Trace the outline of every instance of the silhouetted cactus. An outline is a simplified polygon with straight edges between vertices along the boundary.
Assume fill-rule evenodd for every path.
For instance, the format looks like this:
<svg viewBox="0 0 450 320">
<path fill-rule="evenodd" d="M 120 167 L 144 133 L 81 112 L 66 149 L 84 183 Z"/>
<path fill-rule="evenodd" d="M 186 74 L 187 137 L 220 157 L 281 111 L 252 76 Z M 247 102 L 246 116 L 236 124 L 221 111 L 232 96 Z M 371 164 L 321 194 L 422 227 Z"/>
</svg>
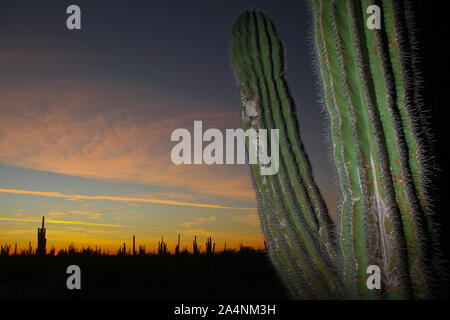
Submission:
<svg viewBox="0 0 450 320">
<path fill-rule="evenodd" d="M 248 255 L 256 252 L 254 248 L 250 246 L 246 246 L 242 243 L 240 243 L 239 246 L 239 254 Z"/>
<path fill-rule="evenodd" d="M 244 12 L 234 23 L 231 36 L 233 65 L 241 86 L 242 126 L 246 129 L 279 129 L 280 149 L 280 171 L 272 176 L 261 175 L 259 164 L 252 165 L 252 178 L 257 197 L 260 217 L 270 257 L 293 296 L 299 298 L 414 298 L 433 297 L 435 280 L 439 267 L 426 188 L 428 147 L 423 132 L 424 125 L 420 107 L 421 103 L 411 45 L 415 39 L 410 1 L 376 1 L 360 0 L 338 1 L 312 0 L 312 9 L 314 16 L 314 34 L 318 67 L 321 76 L 325 102 L 330 118 L 334 156 L 341 196 L 337 224 L 332 221 L 312 174 L 311 166 L 300 138 L 294 103 L 284 76 L 283 49 L 272 22 L 260 12 Z M 366 27 L 365 15 L 367 7 L 375 2 L 382 8 L 382 28 L 372 30 Z M 382 290 L 369 290 L 366 284 L 367 276 L 366 270 L 369 265 L 377 265 L 381 270 Z M 246 111 L 249 107 L 253 108 L 252 118 Z"/>
<path fill-rule="evenodd" d="M 46 229 L 44 226 L 44 217 L 42 217 L 42 227 L 37 229 L 39 230 L 38 231 L 37 236 L 38 236 L 37 243 L 36 255 L 41 255 L 41 256 L 46 254 Z"/>
<path fill-rule="evenodd" d="M 206 254 L 211 255 L 215 253 L 215 243 L 212 243 L 212 239 L 210 236 L 208 239 L 207 237 L 206 246 Z"/>
<path fill-rule="evenodd" d="M 167 253 L 167 245 L 162 236 L 161 241 L 158 241 L 158 255 L 166 255 Z"/>
<path fill-rule="evenodd" d="M 194 236 L 193 245 L 193 253 L 194 255 L 198 255 L 200 252 L 200 248 L 198 246 L 196 236 Z"/>
<path fill-rule="evenodd" d="M 25 250 L 24 253 L 25 255 L 29 256 L 34 254 L 33 249 L 30 241 L 29 243 L 28 250 Z"/>
<path fill-rule="evenodd" d="M 11 245 L 6 244 L 3 246 L 4 245 L 0 245 L 0 256 L 8 256 L 9 254 L 10 249 Z"/>
<path fill-rule="evenodd" d="M 125 256 L 127 255 L 126 248 L 126 244 L 125 241 L 121 247 L 120 246 L 117 252 L 117 255 L 121 255 Z"/>
<path fill-rule="evenodd" d="M 178 234 L 178 240 L 177 244 L 175 248 L 175 253 L 177 256 L 180 252 L 180 234 Z"/>
</svg>

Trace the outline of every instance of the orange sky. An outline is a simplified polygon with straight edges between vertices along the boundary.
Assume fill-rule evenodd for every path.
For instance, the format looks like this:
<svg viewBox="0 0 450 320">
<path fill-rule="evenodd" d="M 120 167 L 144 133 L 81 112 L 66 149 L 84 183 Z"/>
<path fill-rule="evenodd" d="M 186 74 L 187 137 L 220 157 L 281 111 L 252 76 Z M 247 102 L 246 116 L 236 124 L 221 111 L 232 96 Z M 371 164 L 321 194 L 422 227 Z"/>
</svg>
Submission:
<svg viewBox="0 0 450 320">
<path fill-rule="evenodd" d="M 36 229 L 42 215 L 48 218 L 48 245 L 58 248 L 66 246 L 72 242 L 79 246 L 101 246 L 115 251 L 121 243 L 129 241 L 133 234 L 137 234 L 140 243 L 151 249 L 155 247 L 161 236 L 165 236 L 170 247 L 174 247 L 178 232 L 187 241 L 186 246 L 191 247 L 191 238 L 197 235 L 201 243 L 211 235 L 220 249 L 226 241 L 229 247 L 238 247 L 239 243 L 260 247 L 263 241 L 258 222 L 253 192 L 245 166 L 175 166 L 170 159 L 171 148 L 175 143 L 170 142 L 170 132 L 179 127 L 191 128 L 193 121 L 201 116 L 197 113 L 159 120 L 136 118 L 142 106 L 119 107 L 92 112 L 88 106 L 98 104 L 105 98 L 109 102 L 115 99 L 130 99 L 139 89 L 122 88 L 114 91 L 113 97 L 107 96 L 105 85 L 93 83 L 89 85 L 65 81 L 58 83 L 40 81 L 38 87 L 23 83 L 19 89 L 6 86 L 0 93 L 0 113 L 3 122 L 0 128 L 0 157 L 2 182 L 0 188 L 1 209 L 0 218 L 0 242 L 17 243 L 22 248 L 36 240 Z M 207 114 L 202 117 L 208 127 L 222 127 L 239 115 L 219 113 Z M 148 109 L 163 108 L 166 104 L 179 102 L 152 100 L 145 100 Z M 152 232 L 138 231 L 143 226 L 153 226 L 153 215 L 158 215 L 158 228 Z M 51 224 L 51 220 L 73 222 L 78 224 Z M 40 174 L 57 173 L 44 179 L 36 178 Z M 45 106 L 45 110 L 35 107 L 35 100 Z M 241 223 L 241 231 L 235 231 L 235 223 Z M 122 212 L 117 213 L 112 209 L 115 205 Z M 86 194 L 84 185 L 91 186 Z M 23 178 L 19 181 L 15 179 L 18 174 Z M 102 182 L 102 187 L 97 187 L 98 181 Z M 110 225 L 121 225 L 116 229 Z"/>
</svg>

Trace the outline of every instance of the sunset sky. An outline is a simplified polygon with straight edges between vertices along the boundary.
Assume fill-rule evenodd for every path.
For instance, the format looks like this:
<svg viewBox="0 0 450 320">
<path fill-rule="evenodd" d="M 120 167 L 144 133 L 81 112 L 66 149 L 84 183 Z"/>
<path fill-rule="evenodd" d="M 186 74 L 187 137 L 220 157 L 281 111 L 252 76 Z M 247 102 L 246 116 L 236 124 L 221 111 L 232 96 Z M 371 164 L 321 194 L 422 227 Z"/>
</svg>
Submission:
<svg viewBox="0 0 450 320">
<path fill-rule="evenodd" d="M 114 251 L 125 241 L 130 246 L 132 235 L 136 235 L 137 242 L 152 250 L 163 235 L 172 251 L 179 232 L 183 245 L 191 249 L 193 236 L 197 235 L 203 250 L 206 237 L 211 235 L 220 251 L 226 241 L 228 247 L 238 247 L 239 243 L 259 247 L 263 245 L 253 190 L 246 165 L 173 165 L 169 153 L 176 143 L 170 141 L 171 132 L 178 128 L 193 129 L 193 120 L 202 120 L 204 128 L 239 128 L 239 92 L 231 65 L 229 34 L 234 19 L 244 10 L 258 9 L 268 14 L 275 22 L 287 54 L 287 78 L 297 105 L 302 134 L 319 184 L 332 210 L 335 198 L 324 134 L 326 123 L 321 112 L 312 71 L 308 36 L 309 16 L 302 1 L 69 1 L 10 1 L 0 3 L 0 173 L 0 242 L 26 247 L 29 241 L 36 247 L 37 230 L 42 216 L 47 218 L 47 249 L 65 247 L 72 242 L 79 247 L 96 245 Z M 66 7 L 71 4 L 79 4 L 82 14 L 82 31 L 69 31 L 66 27 Z"/>
</svg>

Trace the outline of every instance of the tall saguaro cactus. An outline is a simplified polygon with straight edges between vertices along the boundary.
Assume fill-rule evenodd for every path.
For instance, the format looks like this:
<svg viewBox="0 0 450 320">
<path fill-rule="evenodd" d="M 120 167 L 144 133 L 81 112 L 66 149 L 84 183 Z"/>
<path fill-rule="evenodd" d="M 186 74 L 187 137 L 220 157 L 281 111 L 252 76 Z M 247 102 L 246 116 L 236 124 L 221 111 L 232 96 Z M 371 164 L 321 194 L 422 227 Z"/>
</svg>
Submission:
<svg viewBox="0 0 450 320">
<path fill-rule="evenodd" d="M 283 49 L 273 24 L 266 16 L 258 12 L 244 12 L 234 23 L 231 36 L 233 65 L 240 84 L 242 121 L 244 129 L 279 129 L 280 151 L 280 171 L 272 176 L 262 175 L 258 164 L 252 165 L 252 175 L 263 231 L 268 243 L 268 251 L 273 262 L 293 296 L 297 298 L 420 298 L 433 297 L 434 282 L 438 268 L 431 228 L 430 206 L 427 201 L 425 181 L 427 177 L 426 160 L 428 150 L 423 131 L 415 56 L 412 44 L 415 40 L 410 17 L 410 3 L 392 0 L 377 1 L 359 0 L 312 0 L 317 68 L 320 73 L 324 102 L 329 114 L 333 147 L 333 157 L 337 170 L 341 196 L 337 221 L 332 221 L 312 174 L 311 166 L 301 141 L 294 103 L 284 76 Z M 371 5 L 377 5 L 381 13 L 381 29 L 369 29 L 366 24 L 367 8 Z M 373 290 L 367 286 L 368 266 L 377 266 L 381 272 L 382 288 Z"/>
<path fill-rule="evenodd" d="M 312 177 L 311 167 L 300 138 L 294 104 L 283 76 L 284 70 L 281 44 L 278 39 L 272 22 L 259 12 L 245 12 L 237 19 L 232 29 L 232 61 L 241 85 L 242 115 L 242 124 L 244 128 L 265 129 L 279 128 L 280 168 L 276 176 L 262 175 L 258 164 L 252 165 L 252 175 L 257 196 L 260 216 L 265 236 L 268 241 L 269 254 L 292 293 L 296 296 L 322 298 L 334 296 L 343 296 L 340 272 L 335 266 L 339 259 L 338 248 L 333 227 L 324 202 Z"/>
</svg>

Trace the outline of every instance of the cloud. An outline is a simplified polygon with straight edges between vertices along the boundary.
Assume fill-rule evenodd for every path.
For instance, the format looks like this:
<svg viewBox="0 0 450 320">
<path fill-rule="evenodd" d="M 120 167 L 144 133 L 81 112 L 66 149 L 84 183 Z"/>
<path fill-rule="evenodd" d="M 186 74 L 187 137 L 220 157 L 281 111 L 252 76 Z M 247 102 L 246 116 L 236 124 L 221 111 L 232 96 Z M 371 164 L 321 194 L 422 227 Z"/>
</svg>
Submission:
<svg viewBox="0 0 450 320">
<path fill-rule="evenodd" d="M 70 221 L 54 220 L 48 219 L 44 222 L 48 223 L 69 224 L 83 225 L 94 226 L 115 227 L 123 227 L 123 225 L 108 224 L 94 223 L 90 222 L 74 221 Z M 0 218 L 1 221 L 7 221 L 28 222 L 40 222 L 43 220 L 33 219 L 29 219 L 9 218 Z"/>
<path fill-rule="evenodd" d="M 65 80 L 56 82 L 46 81 L 26 83 L 17 85 L 0 84 L 0 150 L 0 162 L 5 164 L 69 175 L 113 181 L 127 182 L 171 188 L 178 188 L 179 193 L 192 194 L 196 197 L 220 196 L 237 200 L 254 201 L 254 193 L 245 166 L 215 165 L 186 165 L 176 166 L 171 162 L 170 153 L 175 143 L 170 141 L 171 132 L 177 128 L 183 127 L 192 130 L 193 120 L 203 120 L 205 129 L 209 127 L 231 127 L 238 122 L 238 112 L 233 113 L 216 112 L 221 108 L 211 106 L 206 103 L 145 92 L 144 88 L 133 88 L 111 84 L 83 83 Z"/>
<path fill-rule="evenodd" d="M 194 218 L 193 220 L 180 223 L 186 228 L 190 228 L 195 225 L 202 225 L 216 220 L 216 217 L 214 216 L 211 216 L 207 217 L 202 217 Z"/>
<path fill-rule="evenodd" d="M 168 200 L 145 198 L 137 198 L 117 196 L 91 196 L 87 195 L 73 194 L 69 195 L 58 192 L 39 191 L 35 191 L 16 189 L 10 189 L 0 188 L 0 193 L 18 194 L 27 195 L 34 195 L 48 197 L 52 197 L 61 198 L 69 200 L 108 200 L 113 201 L 136 202 L 142 202 L 151 203 L 172 205 L 183 206 L 200 207 L 214 209 L 227 209 L 254 210 L 254 208 L 242 208 L 225 206 L 210 204 L 196 203 L 192 203 Z M 80 214 L 81 211 L 70 210 L 69 212 Z"/>
<path fill-rule="evenodd" d="M 256 213 L 250 213 L 248 214 L 243 214 L 237 215 L 232 218 L 232 220 L 239 223 L 243 223 L 248 224 L 252 226 L 256 226 L 256 227 L 261 225 L 260 219 L 258 214 Z"/>
<path fill-rule="evenodd" d="M 46 215 L 54 217 L 55 216 L 65 216 L 66 214 L 66 213 L 59 211 L 51 211 L 46 213 L 48 214 Z"/>
<path fill-rule="evenodd" d="M 68 214 L 69 213 L 77 215 L 80 215 L 87 216 L 91 219 L 96 219 L 103 216 L 104 214 L 102 213 L 90 211 L 82 210 L 84 211 L 78 210 L 68 210 Z"/>
</svg>

